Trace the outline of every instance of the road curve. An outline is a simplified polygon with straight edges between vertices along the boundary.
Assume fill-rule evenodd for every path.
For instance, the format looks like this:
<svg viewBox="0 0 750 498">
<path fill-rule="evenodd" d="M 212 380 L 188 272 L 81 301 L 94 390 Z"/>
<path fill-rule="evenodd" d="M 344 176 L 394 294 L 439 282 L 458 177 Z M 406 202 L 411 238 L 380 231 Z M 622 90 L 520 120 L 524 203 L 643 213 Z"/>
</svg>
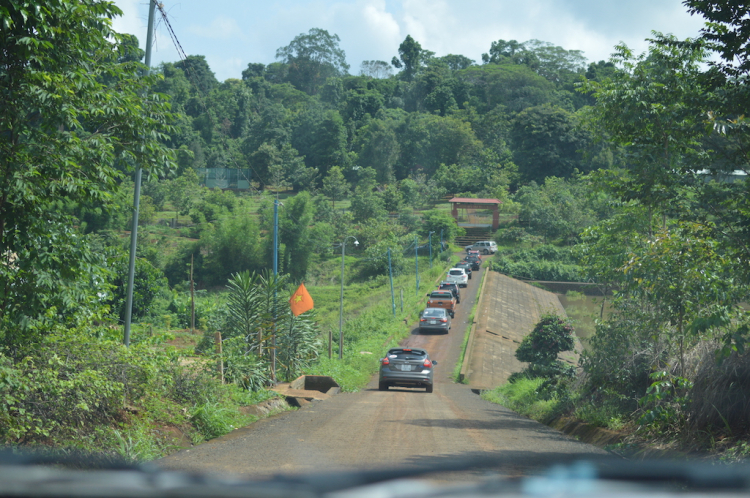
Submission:
<svg viewBox="0 0 750 498">
<path fill-rule="evenodd" d="M 431 395 L 421 389 L 392 388 L 386 392 L 378 391 L 376 378 L 360 393 L 347 393 L 260 421 L 225 436 L 187 450 L 183 450 L 157 462 L 161 468 L 207 473 L 228 473 L 257 478 L 274 475 L 369 469 L 409 464 L 426 464 L 464 457 L 486 456 L 503 462 L 493 474 L 501 476 L 523 475 L 539 464 L 582 457 L 598 458 L 607 454 L 598 448 L 581 443 L 530 419 L 524 418 L 501 406 L 484 401 L 467 386 L 454 383 L 450 377 L 458 357 L 469 314 L 476 297 L 482 271 L 476 272 L 468 287 L 462 290 L 462 301 L 457 310 L 452 329 L 448 335 L 420 335 L 416 329 L 401 345 L 426 348 L 439 364 L 435 370 L 435 388 Z M 441 479 L 450 481 L 472 479 L 486 471 L 444 475 Z"/>
</svg>

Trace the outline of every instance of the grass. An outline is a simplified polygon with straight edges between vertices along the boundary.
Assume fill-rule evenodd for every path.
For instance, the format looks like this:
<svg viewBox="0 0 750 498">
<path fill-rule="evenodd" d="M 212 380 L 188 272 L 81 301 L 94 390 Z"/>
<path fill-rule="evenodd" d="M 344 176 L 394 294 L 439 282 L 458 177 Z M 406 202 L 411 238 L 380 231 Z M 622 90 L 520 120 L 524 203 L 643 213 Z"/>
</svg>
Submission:
<svg viewBox="0 0 750 498">
<path fill-rule="evenodd" d="M 481 396 L 486 400 L 506 407 L 520 414 L 539 421 L 544 422 L 549 420 L 558 414 L 560 400 L 553 398 L 549 400 L 543 400 L 538 396 L 537 391 L 543 382 L 543 378 L 530 379 L 526 378 L 520 378 L 514 382 L 502 385 L 492 390 L 484 391 Z"/>
</svg>

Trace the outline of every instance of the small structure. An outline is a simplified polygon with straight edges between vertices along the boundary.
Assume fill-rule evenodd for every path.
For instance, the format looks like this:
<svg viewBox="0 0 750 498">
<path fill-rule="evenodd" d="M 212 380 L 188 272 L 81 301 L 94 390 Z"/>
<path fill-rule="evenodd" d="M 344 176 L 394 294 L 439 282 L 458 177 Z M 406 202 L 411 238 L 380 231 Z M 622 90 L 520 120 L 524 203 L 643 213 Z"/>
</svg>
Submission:
<svg viewBox="0 0 750 498">
<path fill-rule="evenodd" d="M 250 188 L 250 181 L 251 175 L 249 169 L 229 168 L 197 168 L 197 174 L 201 185 L 212 188 L 239 190 L 246 190 Z"/>
<path fill-rule="evenodd" d="M 497 230 L 499 226 L 499 204 L 502 202 L 497 199 L 463 198 L 455 197 L 449 200 L 452 205 L 452 209 L 451 214 L 459 226 L 464 227 L 487 227 L 491 226 L 493 231 Z M 491 224 L 489 216 L 488 210 L 491 210 Z"/>
</svg>

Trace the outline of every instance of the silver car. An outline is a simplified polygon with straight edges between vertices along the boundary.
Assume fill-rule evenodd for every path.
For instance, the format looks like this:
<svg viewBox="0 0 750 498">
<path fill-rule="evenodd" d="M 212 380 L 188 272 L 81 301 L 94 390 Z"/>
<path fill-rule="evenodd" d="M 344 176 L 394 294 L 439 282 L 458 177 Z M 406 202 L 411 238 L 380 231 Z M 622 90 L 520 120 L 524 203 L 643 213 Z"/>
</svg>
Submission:
<svg viewBox="0 0 750 498">
<path fill-rule="evenodd" d="M 441 332 L 448 333 L 451 328 L 451 316 L 449 311 L 443 308 L 427 308 L 420 314 L 419 329 L 419 334 L 426 331 Z"/>
<path fill-rule="evenodd" d="M 433 393 L 433 367 L 437 365 L 436 361 L 431 361 L 426 350 L 418 348 L 391 348 L 384 358 L 380 359 L 379 390 L 386 391 L 390 386 L 411 387 L 425 387 L 427 393 Z"/>
</svg>

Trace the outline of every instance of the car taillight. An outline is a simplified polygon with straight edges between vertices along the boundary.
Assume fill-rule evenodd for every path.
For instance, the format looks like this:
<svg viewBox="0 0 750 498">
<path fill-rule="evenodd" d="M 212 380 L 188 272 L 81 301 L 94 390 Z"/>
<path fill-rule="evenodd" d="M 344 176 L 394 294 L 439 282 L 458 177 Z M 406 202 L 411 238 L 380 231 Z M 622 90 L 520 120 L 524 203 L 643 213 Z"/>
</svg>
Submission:
<svg viewBox="0 0 750 498">
<path fill-rule="evenodd" d="M 420 321 L 421 322 L 423 322 L 428 321 L 424 318 L 421 318 Z"/>
<path fill-rule="evenodd" d="M 389 359 L 386 357 L 381 360 L 382 365 L 389 365 L 390 363 Z"/>
<path fill-rule="evenodd" d="M 429 359 L 425 359 L 424 363 L 423 364 L 425 368 L 430 368 L 432 367 L 432 363 Z"/>
<path fill-rule="evenodd" d="M 442 318 L 440 321 L 443 323 L 447 323 L 448 319 L 447 321 L 447 318 Z"/>
</svg>

